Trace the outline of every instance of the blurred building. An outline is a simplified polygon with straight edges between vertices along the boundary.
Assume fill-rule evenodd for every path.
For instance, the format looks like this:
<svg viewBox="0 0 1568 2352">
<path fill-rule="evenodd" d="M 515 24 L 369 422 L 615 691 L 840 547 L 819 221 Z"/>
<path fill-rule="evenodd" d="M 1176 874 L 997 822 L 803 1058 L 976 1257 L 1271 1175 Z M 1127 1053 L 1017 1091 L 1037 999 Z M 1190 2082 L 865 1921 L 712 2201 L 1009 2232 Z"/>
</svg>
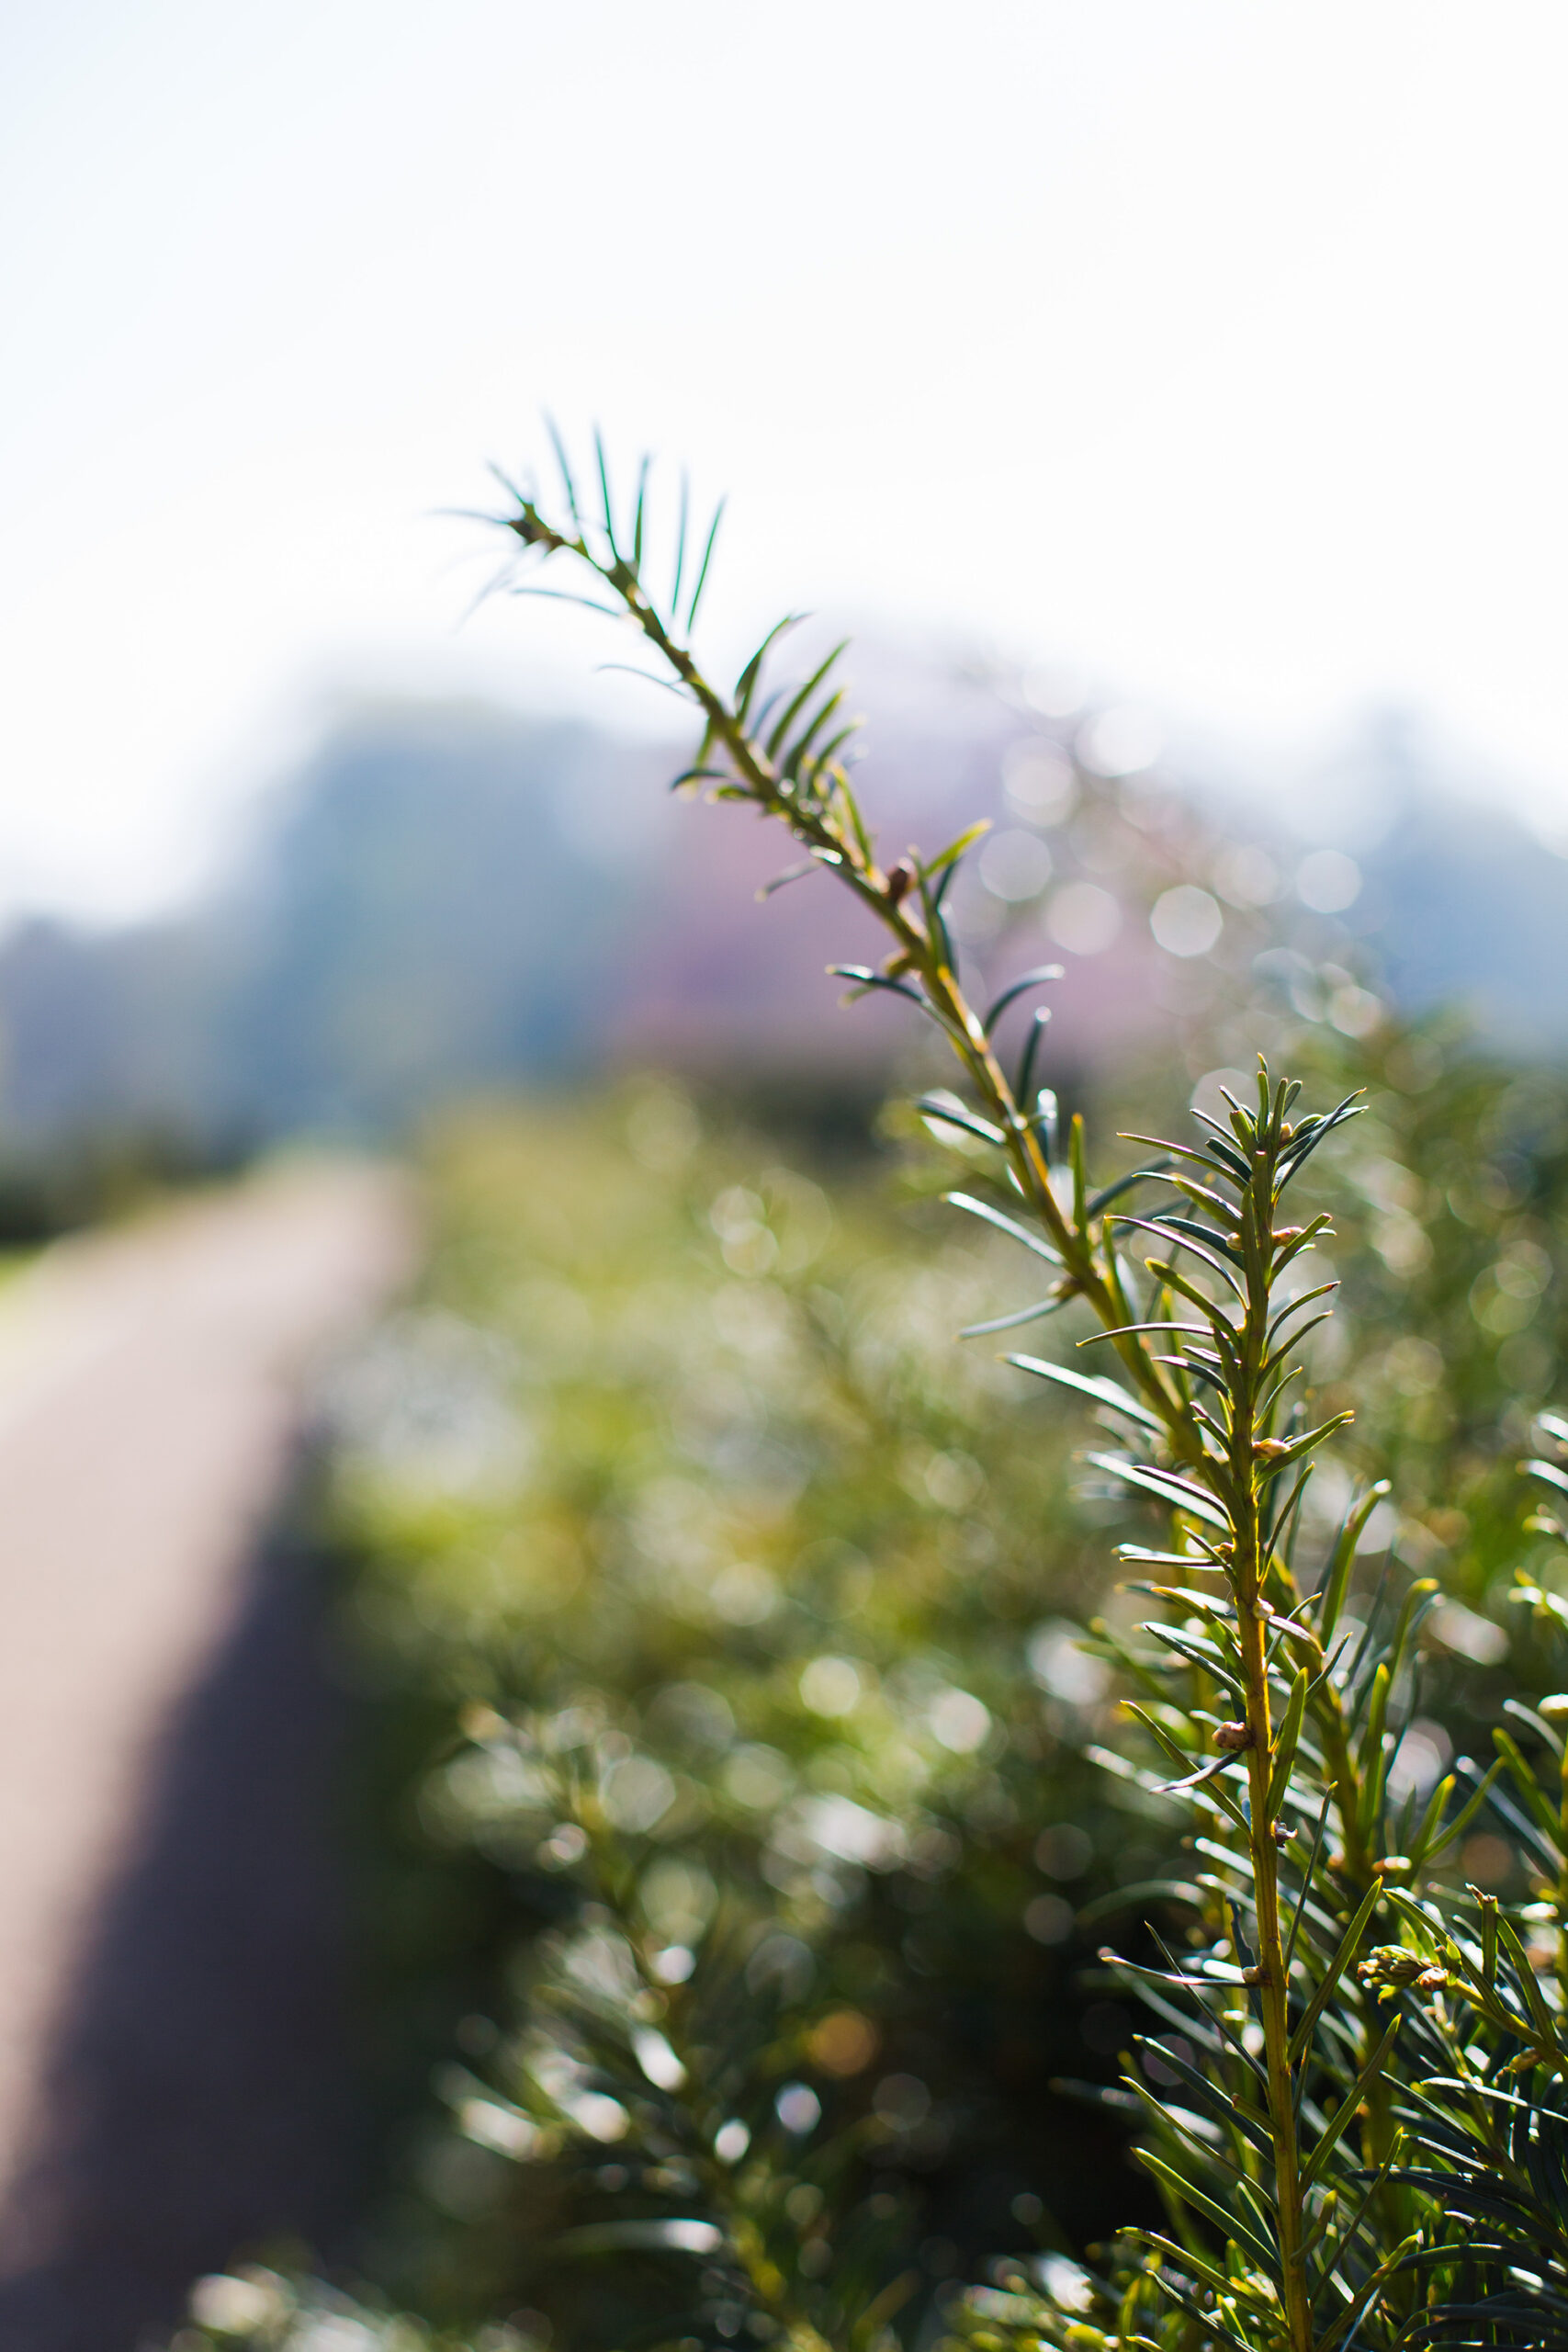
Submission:
<svg viewBox="0 0 1568 2352">
<path fill-rule="evenodd" d="M 748 1087 L 814 1079 L 871 1090 L 911 1035 L 905 1008 L 875 1000 L 845 1017 L 827 966 L 877 956 L 875 927 L 821 874 L 759 900 L 761 887 L 790 864 L 789 842 L 740 808 L 696 808 L 667 793 L 672 754 L 592 729 L 471 707 L 387 704 L 346 712 L 269 809 L 246 858 L 210 901 L 175 918 L 104 935 L 42 920 L 18 923 L 0 944 L 0 1152 L 25 1158 L 107 1136 L 157 1138 L 198 1159 L 299 1135 L 392 1136 L 440 1101 L 523 1083 L 573 1083 L 626 1064 L 659 1064 Z M 1163 808 L 1119 823 L 1112 786 L 1103 805 L 1051 803 L 1059 786 L 1073 794 L 1070 728 L 1045 726 L 984 679 L 884 658 L 868 695 L 881 714 L 857 782 L 890 855 L 917 840 L 929 853 L 979 814 L 998 827 L 953 894 L 954 929 L 998 978 L 1048 957 L 1065 963 L 1043 1072 L 1080 1067 L 1156 1032 L 1170 1013 L 1169 964 L 1150 940 L 1145 854 L 1190 858 L 1172 869 L 1224 890 L 1180 842 L 1213 841 L 1224 819 L 1188 820 L 1194 796 L 1164 783 Z M 1456 1001 L 1510 1049 L 1552 1054 L 1568 1043 L 1568 971 L 1557 949 L 1568 918 L 1568 865 L 1508 820 L 1425 793 L 1398 746 L 1378 741 L 1379 776 L 1351 778 L 1361 805 L 1382 794 L 1377 838 L 1359 842 L 1353 949 L 1411 1007 Z M 1290 901 L 1292 851 L 1274 839 L 1275 889 Z"/>
</svg>

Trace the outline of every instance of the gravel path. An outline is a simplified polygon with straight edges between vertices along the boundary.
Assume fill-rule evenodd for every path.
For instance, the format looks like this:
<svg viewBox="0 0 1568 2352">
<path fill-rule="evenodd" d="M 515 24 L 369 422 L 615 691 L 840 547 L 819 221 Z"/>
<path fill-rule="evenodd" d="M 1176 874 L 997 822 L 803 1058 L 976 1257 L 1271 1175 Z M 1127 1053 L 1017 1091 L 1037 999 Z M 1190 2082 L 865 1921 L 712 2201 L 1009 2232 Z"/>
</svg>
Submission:
<svg viewBox="0 0 1568 2352">
<path fill-rule="evenodd" d="M 311 1368 L 366 1321 L 411 1269 L 416 1250 L 411 1200 L 396 1175 L 367 1164 L 307 1161 L 50 1251 L 0 1296 L 0 2345 L 34 2352 L 127 2352 L 164 2314 L 173 2281 L 285 2216 L 283 2176 L 307 2159 L 299 2135 L 322 2144 L 321 2059 L 342 2036 L 333 1972 L 333 1864 L 323 1821 L 332 1713 L 312 1665 L 310 1581 L 277 1526 L 296 1467 Z M 324 2177 L 300 2193 L 331 2198 Z"/>
</svg>

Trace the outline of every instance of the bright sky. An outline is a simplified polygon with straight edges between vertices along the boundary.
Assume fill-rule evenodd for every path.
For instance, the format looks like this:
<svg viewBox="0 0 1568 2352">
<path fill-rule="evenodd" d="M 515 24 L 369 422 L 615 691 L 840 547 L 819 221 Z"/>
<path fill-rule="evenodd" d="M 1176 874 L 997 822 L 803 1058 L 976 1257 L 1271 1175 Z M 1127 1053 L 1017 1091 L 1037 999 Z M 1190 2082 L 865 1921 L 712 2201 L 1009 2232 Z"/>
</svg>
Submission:
<svg viewBox="0 0 1568 2352">
<path fill-rule="evenodd" d="M 630 451 L 649 443 L 733 494 L 727 555 L 713 593 L 719 649 L 803 601 L 1086 662 L 1109 690 L 1258 752 L 1260 776 L 1372 702 L 1404 701 L 1568 820 L 1564 551 L 1568 537 L 1568 143 L 1561 130 L 1568 23 L 1561 0 L 797 0 L 787 11 L 728 0 L 57 0 L 7 11 L 0 68 L 0 295 L 9 349 L 0 385 L 1 900 L 133 912 L 191 886 L 243 802 L 305 741 L 324 700 L 347 684 L 582 695 L 583 650 L 540 605 L 494 606 L 457 628 L 479 577 L 469 532 L 431 514 L 485 497 L 482 460 L 537 456 L 540 405 Z"/>
</svg>

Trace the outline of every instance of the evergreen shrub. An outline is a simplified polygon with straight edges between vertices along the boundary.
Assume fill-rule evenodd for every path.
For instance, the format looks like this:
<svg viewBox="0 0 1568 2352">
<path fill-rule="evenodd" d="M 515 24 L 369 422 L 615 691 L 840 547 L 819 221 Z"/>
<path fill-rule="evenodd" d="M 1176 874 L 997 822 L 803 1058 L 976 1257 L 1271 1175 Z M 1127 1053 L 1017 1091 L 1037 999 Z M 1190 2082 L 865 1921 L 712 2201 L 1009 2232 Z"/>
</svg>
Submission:
<svg viewBox="0 0 1568 2352">
<path fill-rule="evenodd" d="M 415 1650 L 463 1685 L 459 1736 L 421 1785 L 426 1833 L 511 1876 L 531 1931 L 498 1935 L 441 2078 L 451 2127 L 426 2147 L 418 2321 L 262 2270 L 201 2283 L 188 2341 L 414 2345 L 673 2345 L 1070 2346 L 1080 2352 L 1312 2352 L 1568 2342 L 1568 1695 L 1563 1694 L 1565 1424 L 1540 1408 L 1557 1371 L 1562 1090 L 1382 1018 L 1341 1034 L 1258 999 L 1247 1010 L 1270 1059 L 1178 1133 L 1140 1135 L 1108 1173 L 1036 1076 L 1046 970 L 972 1001 L 943 911 L 973 836 L 882 864 L 854 795 L 833 656 L 800 684 L 774 686 L 777 631 L 724 693 L 689 650 L 715 543 L 679 540 L 663 593 L 645 543 L 647 469 L 620 526 L 601 455 L 592 514 L 562 460 L 562 514 L 519 492 L 506 515 L 527 592 L 571 573 L 632 626 L 703 722 L 685 788 L 781 823 L 804 854 L 880 922 L 889 954 L 842 977 L 905 1001 L 956 1065 L 919 1110 L 962 1160 L 951 1204 L 982 1248 L 933 1241 L 927 1269 L 866 1255 L 863 1208 L 838 1216 L 798 1168 L 721 1182 L 675 1096 L 629 1105 L 633 1152 L 562 1188 L 558 1132 L 502 1120 L 457 1150 L 446 1327 L 426 1316 L 347 1458 L 344 1501 L 374 1558 L 358 1602 L 387 1656 Z M 553 1315 L 580 1366 L 538 1402 L 531 1480 L 502 1414 L 487 1457 L 482 1396 Z M 399 1424 L 422 1360 L 446 1349 L 446 1387 L 469 1383 L 461 1476 L 429 1475 L 453 1431 Z M 958 1320 L 1007 1356 L 934 1372 L 933 1334 Z M 611 1340 L 590 1338 L 571 1279 L 592 1233 Z M 1083 1558 L 1091 1532 L 1122 1563 L 1117 1589 Z M 1348 1308 L 1333 1342 L 1331 1246 Z"/>
</svg>

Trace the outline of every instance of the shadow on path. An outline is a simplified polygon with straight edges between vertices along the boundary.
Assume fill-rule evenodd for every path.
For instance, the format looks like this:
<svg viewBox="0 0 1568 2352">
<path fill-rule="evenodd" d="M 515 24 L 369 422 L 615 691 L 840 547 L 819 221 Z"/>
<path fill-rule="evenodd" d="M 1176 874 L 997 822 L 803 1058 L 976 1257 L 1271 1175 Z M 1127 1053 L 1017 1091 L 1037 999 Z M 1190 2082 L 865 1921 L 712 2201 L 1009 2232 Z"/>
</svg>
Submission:
<svg viewBox="0 0 1568 2352">
<path fill-rule="evenodd" d="M 230 1634 L 173 1723 L 152 1772 L 140 1840 L 102 1905 L 58 2032 L 28 2164 L 3 2222 L 0 2335 L 2 2352 L 127 2352 L 178 2321 L 191 2278 L 289 2232 L 329 2253 L 346 2233 L 361 2166 L 360 2132 L 349 2052 L 344 1874 L 334 1836 L 337 1764 L 348 1702 L 328 1671 L 320 1567 L 285 1516 L 258 1546 Z"/>
</svg>

